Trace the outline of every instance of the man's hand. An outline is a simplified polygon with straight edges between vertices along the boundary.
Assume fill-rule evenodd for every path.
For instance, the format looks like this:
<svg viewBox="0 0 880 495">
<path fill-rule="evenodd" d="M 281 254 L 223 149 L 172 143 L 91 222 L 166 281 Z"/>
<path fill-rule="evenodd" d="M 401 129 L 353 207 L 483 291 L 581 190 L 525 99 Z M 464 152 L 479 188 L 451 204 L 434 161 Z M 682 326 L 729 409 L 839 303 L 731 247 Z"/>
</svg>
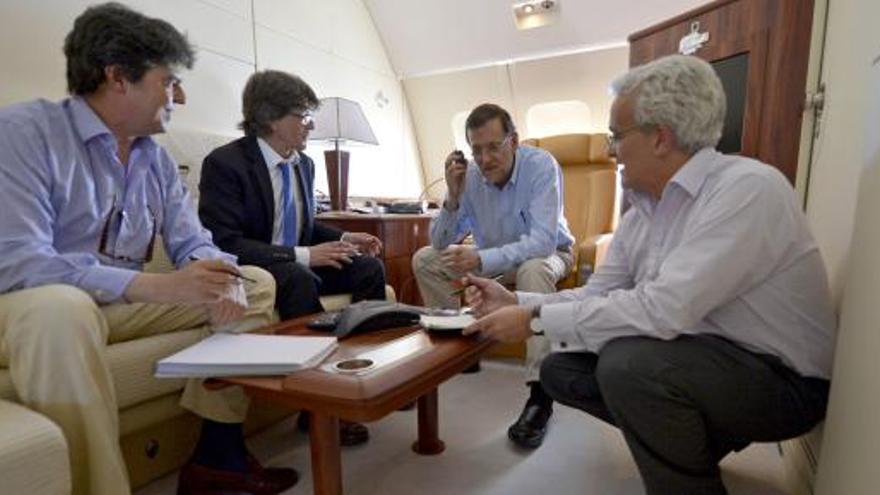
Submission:
<svg viewBox="0 0 880 495">
<path fill-rule="evenodd" d="M 465 188 L 465 180 L 467 168 L 467 161 L 461 151 L 455 150 L 448 155 L 445 161 L 445 179 L 447 186 L 447 195 L 445 207 L 450 210 L 454 211 L 458 209 L 459 201 L 462 194 Z"/>
<path fill-rule="evenodd" d="M 488 315 L 481 318 L 462 330 L 463 335 L 478 333 L 484 336 L 500 342 L 511 343 L 523 341 L 534 335 L 530 328 L 531 312 L 530 308 L 523 306 L 508 306 L 497 310 Z"/>
<path fill-rule="evenodd" d="M 441 254 L 441 259 L 445 266 L 460 273 L 464 273 L 474 271 L 479 271 L 481 267 L 481 260 L 478 251 L 474 246 L 464 245 L 449 245 Z"/>
<path fill-rule="evenodd" d="M 466 287 L 465 294 L 465 302 L 476 316 L 482 317 L 505 307 L 517 305 L 518 301 L 516 295 L 498 282 L 494 280 L 475 276 L 469 274 L 461 279 L 461 284 Z"/>
<path fill-rule="evenodd" d="M 380 253 L 383 246 L 381 241 L 376 237 L 368 233 L 356 232 L 348 232 L 343 234 L 340 240 L 346 242 L 353 244 L 361 254 L 372 256 L 376 256 Z"/>
<path fill-rule="evenodd" d="M 354 245 L 348 242 L 340 241 L 332 241 L 309 247 L 309 267 L 329 266 L 338 269 L 342 269 L 344 264 L 348 264 L 352 263 L 352 257 L 357 255 L 358 250 Z"/>
<path fill-rule="evenodd" d="M 172 273 L 162 274 L 141 273 L 135 276 L 123 295 L 128 301 L 135 302 L 201 304 L 210 304 L 218 302 L 232 290 L 240 285 L 238 267 L 221 260 L 198 260 L 190 263 L 183 268 Z"/>
<path fill-rule="evenodd" d="M 208 305 L 209 315 L 212 326 L 218 326 L 233 322 L 242 318 L 248 306 L 246 295 L 243 285 L 240 283 L 228 289 L 230 290 L 216 302 Z"/>
</svg>

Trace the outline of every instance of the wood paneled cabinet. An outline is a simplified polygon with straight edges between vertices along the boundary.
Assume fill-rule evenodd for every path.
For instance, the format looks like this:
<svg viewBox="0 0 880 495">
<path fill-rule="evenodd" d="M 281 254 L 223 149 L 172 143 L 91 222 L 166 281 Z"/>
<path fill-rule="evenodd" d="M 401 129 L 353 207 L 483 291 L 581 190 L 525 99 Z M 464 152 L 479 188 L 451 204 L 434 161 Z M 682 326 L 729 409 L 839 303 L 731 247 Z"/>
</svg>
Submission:
<svg viewBox="0 0 880 495">
<path fill-rule="evenodd" d="M 740 154 L 756 158 L 780 169 L 793 184 L 796 180 L 813 18 L 813 0 L 719 0 L 630 35 L 630 66 L 636 66 L 678 51 L 681 39 L 693 30 L 708 34 L 708 40 L 693 54 L 715 64 L 743 54 L 747 60 L 747 73 L 744 78 L 745 94 L 742 114 Z"/>
<path fill-rule="evenodd" d="M 317 221 L 350 232 L 365 232 L 377 236 L 382 242 L 384 247 L 380 257 L 384 263 L 387 283 L 393 287 L 400 302 L 419 305 L 422 303 L 412 269 L 412 257 L 418 249 L 429 244 L 429 227 L 432 216 L 428 214 L 362 214 L 343 212 L 328 212 L 317 215 Z"/>
</svg>

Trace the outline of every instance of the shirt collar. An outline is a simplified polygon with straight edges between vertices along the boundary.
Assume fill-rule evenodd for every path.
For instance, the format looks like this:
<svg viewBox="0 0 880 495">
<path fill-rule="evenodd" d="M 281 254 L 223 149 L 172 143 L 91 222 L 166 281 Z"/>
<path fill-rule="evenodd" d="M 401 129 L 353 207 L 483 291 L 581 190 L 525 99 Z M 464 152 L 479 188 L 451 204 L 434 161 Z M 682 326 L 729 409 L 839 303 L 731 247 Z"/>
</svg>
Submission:
<svg viewBox="0 0 880 495">
<path fill-rule="evenodd" d="M 72 121 L 83 142 L 87 142 L 96 136 L 107 135 L 112 138 L 112 133 L 100 118 L 81 96 L 72 96 L 69 101 L 69 105 Z"/>
<path fill-rule="evenodd" d="M 709 174 L 713 171 L 713 164 L 720 153 L 712 148 L 706 147 L 694 154 L 672 177 L 664 189 L 669 188 L 671 184 L 675 184 L 689 195 L 694 198 L 698 193 Z M 635 206 L 644 216 L 652 216 L 658 201 L 648 194 L 628 189 L 624 189 L 624 194 L 626 201 Z"/>
<path fill-rule="evenodd" d="M 719 152 L 712 148 L 706 147 L 696 153 L 676 172 L 670 180 L 670 183 L 675 183 L 684 190 L 692 197 L 696 196 L 706 179 L 713 169 L 712 165 L 720 154 Z"/>
<path fill-rule="evenodd" d="M 83 142 L 86 143 L 97 137 L 102 137 L 112 150 L 116 150 L 118 144 L 112 132 L 95 112 L 81 96 L 72 96 L 69 100 L 69 106 L 72 122 Z M 132 150 L 142 148 L 147 151 L 154 149 L 157 145 L 151 136 L 140 136 L 133 141 L 132 146 Z"/>
<path fill-rule="evenodd" d="M 294 151 L 289 158 L 286 159 L 279 154 L 262 138 L 258 136 L 257 141 L 265 162 L 270 171 L 271 171 L 279 164 L 283 162 L 294 165 L 298 164 L 300 160 L 300 156 L 298 152 Z"/>
</svg>

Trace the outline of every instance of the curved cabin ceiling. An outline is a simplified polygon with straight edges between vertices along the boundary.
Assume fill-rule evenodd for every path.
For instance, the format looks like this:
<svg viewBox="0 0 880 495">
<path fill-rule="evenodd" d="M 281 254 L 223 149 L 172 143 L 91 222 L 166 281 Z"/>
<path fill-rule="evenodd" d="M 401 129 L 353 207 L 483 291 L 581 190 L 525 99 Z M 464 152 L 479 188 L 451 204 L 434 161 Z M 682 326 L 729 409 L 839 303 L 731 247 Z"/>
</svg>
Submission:
<svg viewBox="0 0 880 495">
<path fill-rule="evenodd" d="M 521 31 L 516 29 L 512 7 L 523 0 L 363 0 L 371 15 L 398 76 L 405 78 L 445 72 L 516 60 L 536 58 L 570 52 L 592 50 L 625 45 L 627 35 L 709 2 L 707 0 L 556 0 L 560 14 L 553 24 Z"/>
</svg>

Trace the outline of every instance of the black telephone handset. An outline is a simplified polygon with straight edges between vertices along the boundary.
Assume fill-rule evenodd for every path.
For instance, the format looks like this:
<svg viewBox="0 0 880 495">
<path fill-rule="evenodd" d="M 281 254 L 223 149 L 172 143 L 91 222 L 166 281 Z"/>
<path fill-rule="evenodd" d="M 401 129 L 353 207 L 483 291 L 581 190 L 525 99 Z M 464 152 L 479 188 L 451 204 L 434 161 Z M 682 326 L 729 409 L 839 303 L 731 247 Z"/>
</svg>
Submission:
<svg viewBox="0 0 880 495">
<path fill-rule="evenodd" d="M 453 153 L 453 162 L 456 163 L 461 163 L 465 165 L 467 165 L 468 162 L 464 155 L 464 153 L 460 150 L 454 150 Z"/>
</svg>

